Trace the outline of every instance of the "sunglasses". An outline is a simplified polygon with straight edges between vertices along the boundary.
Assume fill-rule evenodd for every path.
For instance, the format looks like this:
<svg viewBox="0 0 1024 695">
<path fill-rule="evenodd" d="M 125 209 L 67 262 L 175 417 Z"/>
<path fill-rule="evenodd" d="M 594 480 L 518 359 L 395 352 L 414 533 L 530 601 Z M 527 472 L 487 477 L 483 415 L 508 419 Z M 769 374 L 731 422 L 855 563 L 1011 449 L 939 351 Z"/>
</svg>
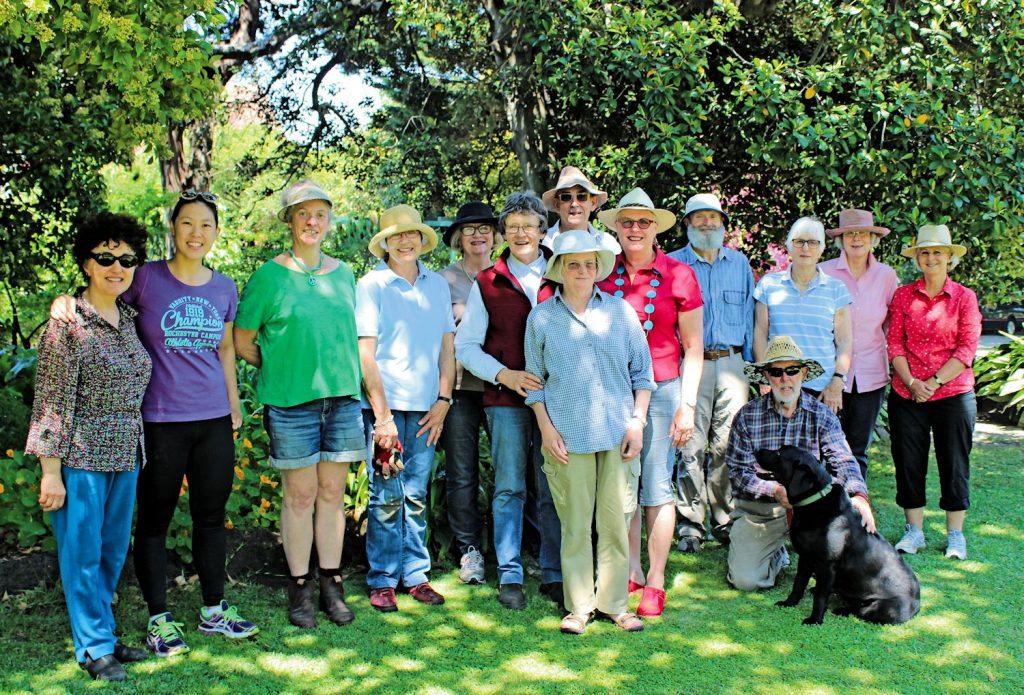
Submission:
<svg viewBox="0 0 1024 695">
<path fill-rule="evenodd" d="M 180 193 L 180 199 L 184 201 L 193 201 L 197 199 L 201 199 L 215 205 L 218 199 L 216 195 L 206 191 L 197 191 L 193 189 L 188 189 Z"/>
<path fill-rule="evenodd" d="M 624 229 L 631 229 L 635 226 L 641 230 L 647 230 L 654 222 L 654 220 L 645 218 L 637 220 L 629 219 L 621 219 L 617 221 L 618 225 Z"/>
<path fill-rule="evenodd" d="M 784 374 L 788 376 L 795 376 L 803 370 L 802 366 L 793 365 L 784 368 L 776 367 L 769 367 L 764 369 L 764 372 L 770 376 L 776 378 L 781 378 Z"/>
<path fill-rule="evenodd" d="M 563 202 L 570 202 L 574 199 L 579 202 L 583 202 L 588 201 L 591 197 L 591 193 L 583 191 L 585 192 L 565 192 L 556 194 L 557 199 Z"/>
<path fill-rule="evenodd" d="M 111 267 L 115 262 L 119 262 L 122 268 L 129 269 L 137 266 L 142 263 L 141 259 L 135 254 L 125 254 L 117 256 L 107 252 L 90 253 L 89 257 L 102 267 Z"/>
</svg>

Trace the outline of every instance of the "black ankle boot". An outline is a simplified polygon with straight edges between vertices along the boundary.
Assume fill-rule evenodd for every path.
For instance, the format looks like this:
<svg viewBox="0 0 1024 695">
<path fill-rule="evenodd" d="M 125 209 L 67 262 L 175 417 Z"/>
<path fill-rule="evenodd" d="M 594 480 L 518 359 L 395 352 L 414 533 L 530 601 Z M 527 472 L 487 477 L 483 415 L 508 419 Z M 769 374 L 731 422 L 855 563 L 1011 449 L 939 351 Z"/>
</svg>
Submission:
<svg viewBox="0 0 1024 695">
<path fill-rule="evenodd" d="M 288 594 L 288 616 L 291 624 L 303 628 L 312 628 L 316 626 L 315 608 L 313 600 L 313 586 L 310 577 L 302 578 L 302 583 L 293 579 L 289 583 L 287 590 Z"/>
<path fill-rule="evenodd" d="M 340 576 L 324 576 L 319 577 L 320 587 L 319 605 L 321 609 L 328 614 L 330 620 L 337 625 L 346 625 L 354 621 L 354 614 L 344 601 L 344 588 Z"/>
</svg>

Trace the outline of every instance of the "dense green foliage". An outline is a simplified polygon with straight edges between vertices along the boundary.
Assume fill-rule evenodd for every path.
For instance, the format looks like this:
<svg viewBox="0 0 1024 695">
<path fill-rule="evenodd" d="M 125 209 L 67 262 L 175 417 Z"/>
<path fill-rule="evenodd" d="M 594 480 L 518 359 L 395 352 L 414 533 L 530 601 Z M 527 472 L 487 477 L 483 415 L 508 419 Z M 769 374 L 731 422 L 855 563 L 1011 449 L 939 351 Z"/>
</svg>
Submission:
<svg viewBox="0 0 1024 695">
<path fill-rule="evenodd" d="M 1000 410 L 1017 421 L 1018 426 L 1024 427 L 1024 338 L 1017 336 L 1009 336 L 1009 342 L 994 347 L 974 363 L 973 368 L 977 380 L 976 391 L 979 397 L 994 402 Z"/>
</svg>

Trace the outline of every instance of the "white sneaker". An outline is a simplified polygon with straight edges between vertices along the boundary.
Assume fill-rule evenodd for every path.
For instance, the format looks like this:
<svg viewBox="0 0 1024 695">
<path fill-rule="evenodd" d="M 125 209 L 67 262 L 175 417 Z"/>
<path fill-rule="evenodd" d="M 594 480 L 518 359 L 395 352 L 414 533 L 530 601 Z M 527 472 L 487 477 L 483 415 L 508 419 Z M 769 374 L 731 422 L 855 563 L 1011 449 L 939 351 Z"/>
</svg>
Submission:
<svg viewBox="0 0 1024 695">
<path fill-rule="evenodd" d="M 905 533 L 895 546 L 896 550 L 902 553 L 911 554 L 916 554 L 918 550 L 922 549 L 926 546 L 926 542 L 923 530 L 913 525 L 908 523 L 905 528 Z"/>
<path fill-rule="evenodd" d="M 945 557 L 965 560 L 967 556 L 966 541 L 962 531 L 958 530 L 949 530 L 947 537 L 947 546 L 945 552 Z"/>
<path fill-rule="evenodd" d="M 484 559 L 481 553 L 475 547 L 470 546 L 460 559 L 460 570 L 459 574 L 461 582 L 469 584 L 478 584 L 483 583 L 485 576 L 485 568 Z"/>
</svg>

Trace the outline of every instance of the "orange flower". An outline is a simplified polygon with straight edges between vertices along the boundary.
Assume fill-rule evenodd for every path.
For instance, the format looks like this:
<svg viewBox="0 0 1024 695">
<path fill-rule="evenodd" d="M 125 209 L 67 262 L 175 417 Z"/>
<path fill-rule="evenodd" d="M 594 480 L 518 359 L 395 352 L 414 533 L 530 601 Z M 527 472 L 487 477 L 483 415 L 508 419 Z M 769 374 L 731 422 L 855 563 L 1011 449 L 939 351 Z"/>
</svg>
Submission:
<svg viewBox="0 0 1024 695">
<path fill-rule="evenodd" d="M 269 485 L 273 482 L 269 477 L 264 474 L 260 474 L 260 482 L 263 484 Z"/>
<path fill-rule="evenodd" d="M 239 466 L 235 466 L 234 468 L 236 476 L 239 480 L 245 480 L 245 475 L 243 470 Z"/>
<path fill-rule="evenodd" d="M 179 492 L 179 497 L 181 497 L 185 495 L 187 491 L 186 486 L 182 485 Z"/>
<path fill-rule="evenodd" d="M 250 465 L 250 461 L 249 457 L 242 457 L 239 462 L 242 467 L 245 468 L 249 466 Z"/>
<path fill-rule="evenodd" d="M 236 441 L 237 440 L 239 436 L 239 432 L 238 431 L 234 431 L 233 433 L 233 437 Z"/>
<path fill-rule="evenodd" d="M 261 498 L 260 505 L 260 509 L 264 511 L 265 511 L 270 508 L 270 503 L 267 499 L 263 498 Z"/>
<path fill-rule="evenodd" d="M 2 493 L 6 490 L 5 489 L 2 483 L 0 483 L 0 494 L 4 494 Z"/>
<path fill-rule="evenodd" d="M 230 519 L 227 519 L 225 523 L 225 528 L 230 530 L 234 528 L 234 525 Z"/>
<path fill-rule="evenodd" d="M 7 449 L 6 451 L 6 455 L 9 459 L 14 457 L 14 453 L 13 449 Z"/>
<path fill-rule="evenodd" d="M 243 447 L 247 449 L 249 449 L 253 448 L 253 445 L 251 441 L 247 438 L 246 437 L 243 441 Z"/>
</svg>

